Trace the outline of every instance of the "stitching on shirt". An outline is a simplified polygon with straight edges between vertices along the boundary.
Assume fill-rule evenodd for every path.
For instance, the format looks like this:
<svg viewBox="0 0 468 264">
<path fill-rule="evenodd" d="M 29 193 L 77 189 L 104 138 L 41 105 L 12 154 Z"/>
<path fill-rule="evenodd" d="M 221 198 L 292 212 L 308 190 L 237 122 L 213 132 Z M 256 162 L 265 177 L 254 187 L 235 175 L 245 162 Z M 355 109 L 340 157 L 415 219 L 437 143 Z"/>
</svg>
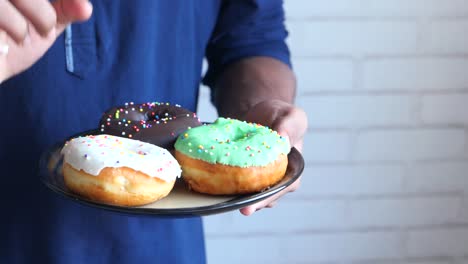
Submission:
<svg viewBox="0 0 468 264">
<path fill-rule="evenodd" d="M 73 55 L 72 36 L 72 29 L 71 25 L 68 25 L 65 30 L 65 42 L 66 62 L 66 66 L 68 71 L 72 73 L 74 72 L 74 64 Z"/>
</svg>

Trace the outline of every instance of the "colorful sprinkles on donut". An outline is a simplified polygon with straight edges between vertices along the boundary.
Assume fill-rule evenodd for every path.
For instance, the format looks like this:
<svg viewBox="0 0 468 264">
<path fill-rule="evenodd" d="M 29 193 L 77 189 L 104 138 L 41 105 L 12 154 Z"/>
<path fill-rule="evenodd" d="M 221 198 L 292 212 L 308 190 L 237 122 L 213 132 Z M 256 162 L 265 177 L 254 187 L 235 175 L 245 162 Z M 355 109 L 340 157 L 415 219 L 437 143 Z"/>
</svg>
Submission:
<svg viewBox="0 0 468 264">
<path fill-rule="evenodd" d="M 106 167 L 127 167 L 144 173 L 152 177 L 157 177 L 166 181 L 171 181 L 180 176 L 181 172 L 179 164 L 167 150 L 151 144 L 135 140 L 104 134 L 105 135 L 92 135 L 83 137 L 79 137 L 72 139 L 65 144 L 61 152 L 64 156 L 64 161 L 68 163 L 77 170 L 82 170 L 89 174 L 96 176 Z"/>
<path fill-rule="evenodd" d="M 101 132 L 105 133 L 107 129 L 113 125 L 121 126 L 122 131 L 121 136 L 125 136 L 130 137 L 134 134 L 138 133 L 142 129 L 147 129 L 152 127 L 155 125 L 164 125 L 182 115 L 167 112 L 163 112 L 162 114 L 152 110 L 158 107 L 167 107 L 171 105 L 169 103 L 153 102 L 144 103 L 136 106 L 133 102 L 125 103 L 124 107 L 119 107 L 113 110 L 114 114 L 106 113 L 105 122 L 101 122 L 100 129 Z M 183 113 L 183 116 L 193 118 L 199 120 L 195 113 Z M 177 103 L 174 107 L 182 108 Z"/>
<path fill-rule="evenodd" d="M 265 166 L 275 161 L 280 154 L 288 155 L 290 148 L 289 142 L 275 131 L 267 127 L 258 124 L 226 118 L 218 118 L 213 124 L 205 125 L 188 130 L 179 136 L 175 144 L 176 150 L 192 158 L 202 160 L 213 164 L 217 163 L 227 165 L 243 167 L 258 166 Z"/>
<path fill-rule="evenodd" d="M 183 108 L 179 104 L 173 105 L 168 103 L 156 102 L 149 102 L 141 104 L 130 103 L 126 103 L 122 106 L 115 107 L 105 112 L 100 120 L 99 129 L 101 133 L 136 139 L 154 144 L 162 147 L 171 149 L 178 135 L 190 127 L 195 127 L 202 124 L 196 114 L 188 110 Z"/>
</svg>

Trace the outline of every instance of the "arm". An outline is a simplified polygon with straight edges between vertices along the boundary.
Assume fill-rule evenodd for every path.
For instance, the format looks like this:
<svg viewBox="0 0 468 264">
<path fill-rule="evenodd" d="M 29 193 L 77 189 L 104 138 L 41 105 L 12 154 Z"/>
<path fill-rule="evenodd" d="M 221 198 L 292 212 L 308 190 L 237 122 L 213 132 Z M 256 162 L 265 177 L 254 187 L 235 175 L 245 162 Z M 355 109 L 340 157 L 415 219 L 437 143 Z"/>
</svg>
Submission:
<svg viewBox="0 0 468 264">
<path fill-rule="evenodd" d="M 214 84 L 215 86 L 213 97 L 213 102 L 217 108 L 221 116 L 226 116 L 264 124 L 271 127 L 284 136 L 288 137 L 292 145 L 300 150 L 302 147 L 302 140 L 307 128 L 307 118 L 305 113 L 301 109 L 297 108 L 293 105 L 296 87 L 295 77 L 293 73 L 287 65 L 275 59 L 266 57 L 253 57 L 244 59 L 228 67 Z M 273 207 L 277 199 L 289 192 L 295 191 L 299 186 L 299 181 L 296 181 L 293 185 L 276 195 L 259 203 L 247 207 L 240 210 L 243 215 L 250 215 L 259 210 L 266 207 Z"/>
<path fill-rule="evenodd" d="M 216 27 L 207 48 L 207 56 L 209 67 L 203 82 L 212 89 L 212 101 L 218 110 L 219 115 L 241 119 L 266 125 L 274 129 L 290 140 L 291 145 L 301 150 L 303 137 L 307 128 L 307 118 L 305 112 L 293 105 L 296 85 L 295 78 L 290 66 L 289 50 L 285 42 L 287 34 L 284 24 L 284 13 L 282 0 L 224 0 L 221 8 Z M 299 185 L 299 180 L 292 185 L 276 195 L 259 203 L 247 207 L 240 210 L 243 215 L 250 215 L 260 209 L 273 206 L 276 200 L 288 192 L 296 190 Z"/>
<path fill-rule="evenodd" d="M 288 103 L 292 103 L 295 95 L 296 85 L 295 76 L 288 66 L 281 62 L 272 58 L 266 57 L 252 57 L 240 61 L 232 65 L 224 72 L 216 83 L 213 96 L 213 102 L 222 116 L 228 116 L 236 118 L 243 118 L 247 111 L 253 106 L 265 100 L 280 100 Z"/>
<path fill-rule="evenodd" d="M 272 127 L 291 140 L 291 145 L 301 150 L 302 148 L 302 138 L 307 128 L 307 119 L 305 113 L 300 109 L 293 106 L 296 90 L 296 80 L 293 71 L 285 64 L 278 60 L 268 57 L 250 57 L 242 60 L 230 66 L 226 70 L 215 83 L 212 96 L 214 105 L 217 107 L 219 115 L 261 123 Z M 299 129 L 290 132 L 281 119 L 291 116 L 295 118 L 299 118 L 301 123 Z"/>
</svg>

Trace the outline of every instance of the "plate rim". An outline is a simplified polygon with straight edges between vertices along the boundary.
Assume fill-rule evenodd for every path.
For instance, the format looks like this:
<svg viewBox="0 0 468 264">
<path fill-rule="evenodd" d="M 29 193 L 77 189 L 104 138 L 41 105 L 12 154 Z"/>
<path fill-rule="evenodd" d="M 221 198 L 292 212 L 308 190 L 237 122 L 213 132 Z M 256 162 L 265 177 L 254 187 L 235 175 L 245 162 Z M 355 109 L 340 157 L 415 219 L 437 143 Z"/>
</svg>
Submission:
<svg viewBox="0 0 468 264">
<path fill-rule="evenodd" d="M 233 196 L 232 199 L 211 205 L 204 206 L 177 208 L 153 208 L 131 207 L 122 206 L 100 203 L 80 196 L 71 192 L 68 192 L 46 180 L 50 173 L 56 173 L 56 168 L 59 164 L 55 167 L 53 171 L 49 170 L 48 162 L 52 154 L 63 146 L 65 142 L 73 138 L 81 136 L 102 134 L 96 129 L 82 132 L 69 137 L 65 140 L 55 144 L 45 150 L 42 154 L 39 162 L 40 180 L 47 188 L 62 197 L 86 206 L 97 208 L 122 214 L 164 217 L 192 217 L 212 215 L 239 209 L 263 200 L 281 191 L 289 186 L 299 178 L 304 170 L 305 164 L 303 157 L 299 151 L 293 146 L 288 155 L 288 161 L 291 155 L 298 161 L 299 167 L 296 174 L 292 175 L 285 182 L 278 186 L 273 186 L 266 191 L 257 193 Z"/>
</svg>

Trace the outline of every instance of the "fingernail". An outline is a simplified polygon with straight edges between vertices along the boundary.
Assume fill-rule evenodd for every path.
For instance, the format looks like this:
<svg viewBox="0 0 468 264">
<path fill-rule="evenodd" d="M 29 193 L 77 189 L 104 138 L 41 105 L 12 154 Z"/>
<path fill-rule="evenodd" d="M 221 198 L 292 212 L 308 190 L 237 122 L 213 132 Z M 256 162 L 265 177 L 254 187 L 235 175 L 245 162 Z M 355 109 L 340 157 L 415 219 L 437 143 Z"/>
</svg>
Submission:
<svg viewBox="0 0 468 264">
<path fill-rule="evenodd" d="M 8 54 L 9 50 L 9 46 L 5 44 L 0 44 L 0 55 L 5 56 Z"/>
</svg>

